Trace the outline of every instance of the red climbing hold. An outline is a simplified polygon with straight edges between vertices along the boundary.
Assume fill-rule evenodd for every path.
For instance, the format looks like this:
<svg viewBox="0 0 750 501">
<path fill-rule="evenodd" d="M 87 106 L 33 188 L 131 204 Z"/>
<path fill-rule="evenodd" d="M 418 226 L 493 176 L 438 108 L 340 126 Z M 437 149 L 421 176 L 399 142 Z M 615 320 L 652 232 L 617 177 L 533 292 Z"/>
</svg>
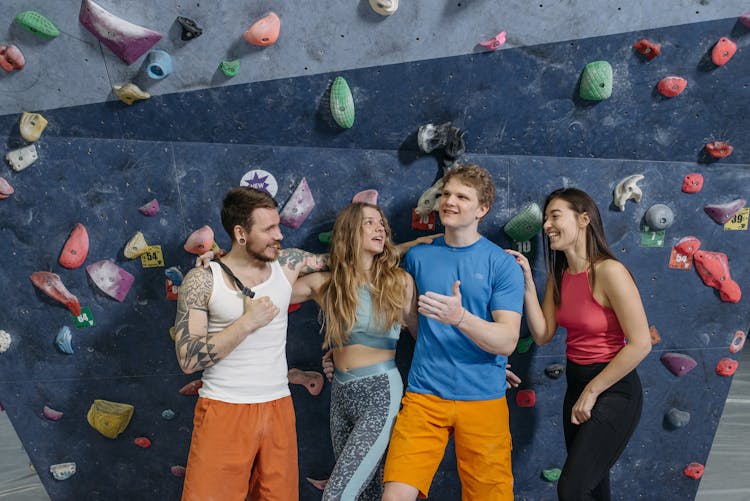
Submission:
<svg viewBox="0 0 750 501">
<path fill-rule="evenodd" d="M 70 312 L 76 317 L 81 315 L 81 306 L 76 296 L 69 292 L 62 282 L 60 276 L 50 272 L 42 271 L 38 271 L 29 275 L 32 283 L 50 297 L 60 302 L 67 307 Z"/>
<path fill-rule="evenodd" d="M 144 437 L 137 437 L 134 441 L 135 445 L 136 445 L 142 448 L 148 448 L 151 446 L 151 442 L 148 438 Z"/>
<path fill-rule="evenodd" d="M 734 335 L 733 339 L 729 346 L 729 351 L 734 354 L 738 353 L 744 346 L 746 338 L 746 332 L 739 330 L 737 330 Z"/>
<path fill-rule="evenodd" d="M 693 358 L 688 355 L 679 353 L 669 352 L 663 354 L 660 359 L 667 369 L 678 377 L 685 375 L 697 366 L 697 362 Z"/>
<path fill-rule="evenodd" d="M 657 85 L 657 90 L 666 97 L 674 97 L 682 93 L 685 89 L 687 85 L 687 80 L 681 77 L 675 76 L 668 76 L 659 81 Z"/>
<path fill-rule="evenodd" d="M 705 151 L 711 156 L 718 159 L 724 158 L 730 155 L 733 151 L 733 147 L 728 142 L 720 141 L 714 141 L 707 143 L 704 147 Z"/>
<path fill-rule="evenodd" d="M 479 42 L 479 46 L 480 45 L 489 49 L 490 50 L 496 50 L 500 48 L 506 41 L 506 32 L 502 31 L 493 37 L 485 41 Z"/>
<path fill-rule="evenodd" d="M 526 408 L 530 407 L 534 407 L 536 402 L 536 396 L 534 390 L 519 390 L 516 396 L 516 404 L 520 407 Z"/>
<path fill-rule="evenodd" d="M 67 240 L 59 257 L 59 264 L 64 267 L 70 269 L 74 269 L 80 267 L 86 259 L 89 248 L 89 237 L 86 229 L 82 224 L 78 223 L 71 232 Z"/>
<path fill-rule="evenodd" d="M 712 50 L 712 54 L 711 55 L 713 63 L 718 66 L 722 66 L 728 62 L 734 55 L 737 49 L 736 43 L 726 37 L 722 37 L 717 41 Z"/>
<path fill-rule="evenodd" d="M 679 240 L 674 247 L 680 254 L 690 257 L 700 248 L 701 243 L 699 239 L 693 236 L 686 236 Z"/>
<path fill-rule="evenodd" d="M 191 382 L 183 386 L 178 392 L 184 395 L 197 395 L 199 389 L 203 386 L 202 380 L 198 379 Z"/>
<path fill-rule="evenodd" d="M 718 290 L 722 301 L 737 303 L 741 297 L 741 290 L 738 284 L 731 277 L 727 257 L 724 253 L 717 252 L 697 251 L 694 256 L 695 267 L 705 284 Z"/>
<path fill-rule="evenodd" d="M 687 476 L 693 479 L 697 480 L 701 478 L 704 472 L 704 466 L 699 463 L 694 462 L 689 464 L 684 468 L 683 473 Z"/>
<path fill-rule="evenodd" d="M 726 377 L 731 376 L 736 372 L 738 365 L 738 361 L 730 358 L 725 357 L 719 360 L 715 369 L 716 374 L 722 376 Z"/>
<path fill-rule="evenodd" d="M 633 46 L 634 49 L 641 54 L 648 60 L 652 60 L 660 54 L 661 48 L 661 44 L 654 42 L 650 41 L 647 39 L 641 39 L 636 42 Z"/>
<path fill-rule="evenodd" d="M 300 309 L 302 305 L 301 303 L 293 303 L 295 304 L 290 304 L 288 308 L 288 313 L 292 313 Z"/>
<path fill-rule="evenodd" d="M 700 192 L 703 186 L 704 180 L 703 176 L 699 173 L 692 173 L 685 176 L 683 180 L 682 189 L 683 193 L 696 193 Z"/>
<path fill-rule="evenodd" d="M 184 477 L 186 473 L 186 468 L 183 466 L 179 465 L 175 465 L 170 467 L 170 473 L 176 477 Z"/>
</svg>

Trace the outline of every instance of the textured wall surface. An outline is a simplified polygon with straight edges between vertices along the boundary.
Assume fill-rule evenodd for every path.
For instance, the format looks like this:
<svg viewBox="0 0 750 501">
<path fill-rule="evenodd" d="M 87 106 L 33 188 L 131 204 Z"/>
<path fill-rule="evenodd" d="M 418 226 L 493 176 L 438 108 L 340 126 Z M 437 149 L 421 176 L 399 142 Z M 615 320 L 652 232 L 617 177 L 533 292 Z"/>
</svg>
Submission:
<svg viewBox="0 0 750 501">
<path fill-rule="evenodd" d="M 746 290 L 750 282 L 746 231 L 727 231 L 703 214 L 703 205 L 746 197 L 750 171 L 748 100 L 750 31 L 736 21 L 744 6 L 739 2 L 672 1 L 629 6 L 609 2 L 510 3 L 501 8 L 489 1 L 405 2 L 390 19 L 374 15 L 366 1 L 317 3 L 221 2 L 221 7 L 174 2 L 102 1 L 101 5 L 131 21 L 160 31 L 166 36 L 157 46 L 173 54 L 176 72 L 160 82 L 147 81 L 142 59 L 127 67 L 77 22 L 78 2 L 9 2 L 2 43 L 15 43 L 25 52 L 28 67 L 15 74 L 0 74 L 0 130 L 6 151 L 25 144 L 18 131 L 19 110 L 41 111 L 50 122 L 37 146 L 40 159 L 23 172 L 0 170 L 17 192 L 0 203 L 0 280 L 8 286 L 0 327 L 12 335 L 11 349 L 0 355 L 0 399 L 52 499 L 177 499 L 183 483 L 168 468 L 186 462 L 195 398 L 177 393 L 192 377 L 180 373 L 168 333 L 174 318 L 174 303 L 165 297 L 163 267 L 147 268 L 122 256 L 125 243 L 139 229 L 151 245 L 161 245 L 166 266 L 192 267 L 192 257 L 181 248 L 189 232 L 208 223 L 221 246 L 229 245 L 218 221 L 222 195 L 251 169 L 271 171 L 279 183 L 277 200 L 283 205 L 304 177 L 318 204 L 300 229 L 285 229 L 284 245 L 323 252 L 317 234 L 330 229 L 336 214 L 360 189 L 375 188 L 399 242 L 425 233 L 411 229 L 411 210 L 419 196 L 442 173 L 435 157 L 419 152 L 414 135 L 421 123 L 452 121 L 466 131 L 467 159 L 492 171 L 499 191 L 495 207 L 480 229 L 502 247 L 512 244 L 501 228 L 527 201 L 541 203 L 548 192 L 561 186 L 578 186 L 592 194 L 601 208 L 610 244 L 637 279 L 649 320 L 663 338 L 639 369 L 646 393 L 641 424 L 612 474 L 614 499 L 692 499 L 699 484 L 681 474 L 686 463 L 706 461 L 731 380 L 713 372 L 732 338 L 750 319 L 747 296 L 737 304 L 726 303 L 692 271 L 668 269 L 671 246 L 682 236 L 695 235 L 706 250 L 727 253 L 733 278 Z M 546 365 L 564 361 L 564 334 L 553 342 L 510 357 L 526 388 L 537 391 L 535 408 L 517 408 L 514 391 L 509 391 L 517 500 L 554 499 L 554 486 L 539 477 L 542 469 L 562 466 L 565 457 L 560 412 L 565 382 L 544 376 Z M 320 495 L 303 477 L 326 478 L 334 462 L 327 427 L 329 390 L 316 397 L 292 385 L 299 437 L 301 499 L 318 499 Z M 135 283 L 122 304 L 100 293 L 82 268 L 67 271 L 56 260 L 74 224 L 85 224 L 92 242 L 86 264 L 109 258 L 135 276 Z M 315 306 L 309 304 L 291 315 L 287 354 L 290 367 L 318 371 L 321 352 Z M 69 312 L 33 287 L 28 277 L 34 270 L 55 272 L 95 317 L 95 327 L 76 329 Z M 88 426 L 84 416 L 95 398 L 134 404 L 134 419 L 118 440 L 107 439 Z M 596 103 L 580 100 L 577 91 L 582 67 L 594 60 L 608 60 L 615 71 L 612 98 Z M 329 88 L 336 75 L 344 75 L 352 89 L 357 114 L 353 129 L 341 130 L 329 116 Z M 653 203 L 666 203 L 676 215 L 661 247 L 641 247 L 640 223 Z M 242 31 L 271 8 L 282 17 L 282 35 L 275 45 L 261 50 L 242 41 Z M 11 22 L 17 11 L 38 9 L 58 24 L 62 36 L 45 42 Z M 449 501 L 461 498 L 454 453 L 449 450 L 433 484 L 431 499 Z M 642 173 L 643 199 L 620 212 L 612 204 L 612 189 L 621 178 Z M 130 80 L 141 83 L 154 97 L 129 107 L 112 97 L 109 86 Z M 680 379 L 667 371 L 658 358 L 667 351 L 690 354 L 698 366 Z M 714 43 L 724 35 L 736 41 L 740 50 L 725 67 L 714 67 L 707 58 Z M 681 75 L 689 81 L 685 93 L 668 101 L 655 92 L 656 82 L 666 75 Z M 183 43 L 173 22 L 176 15 L 192 16 L 205 30 L 200 38 Z M 644 37 L 663 43 L 663 55 L 647 63 L 630 48 L 634 41 Z M 711 140 L 727 140 L 736 146 L 730 158 L 710 162 L 700 149 Z M 664 415 L 672 406 L 692 413 L 689 426 L 675 431 L 665 426 Z M 76 461 L 79 473 L 65 481 L 55 481 L 48 472 L 50 464 Z M 700 171 L 705 177 L 704 191 L 690 196 L 680 191 L 684 175 Z M 73 356 L 55 349 L 54 336 L 63 324 L 73 329 Z M 500 51 L 486 52 L 475 43 L 507 29 L 509 42 Z M 216 71 L 219 59 L 241 57 L 241 74 L 231 80 Z M 398 363 L 405 376 L 414 343 L 404 336 L 399 345 Z M 161 212 L 149 219 L 136 209 L 155 197 Z M 47 421 L 40 413 L 45 405 L 66 413 L 60 421 Z M 152 448 L 142 450 L 132 443 L 140 435 L 152 439 Z M 536 255 L 537 283 L 544 283 L 542 258 Z M 160 417 L 167 407 L 177 412 L 172 422 Z"/>
</svg>

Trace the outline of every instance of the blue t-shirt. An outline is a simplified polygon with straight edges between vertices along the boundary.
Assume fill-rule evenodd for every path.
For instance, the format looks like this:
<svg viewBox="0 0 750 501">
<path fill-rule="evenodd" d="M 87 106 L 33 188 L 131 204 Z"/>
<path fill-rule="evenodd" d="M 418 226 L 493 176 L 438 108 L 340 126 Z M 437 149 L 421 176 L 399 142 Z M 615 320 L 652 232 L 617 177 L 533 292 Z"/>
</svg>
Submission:
<svg viewBox="0 0 750 501">
<path fill-rule="evenodd" d="M 409 250 L 404 259 L 404 268 L 414 277 L 419 295 L 430 292 L 451 296 L 454 281 L 461 280 L 462 305 L 471 313 L 488 321 L 493 321 L 491 311 L 506 310 L 522 313 L 524 289 L 523 272 L 513 257 L 484 237 L 468 247 L 450 247 L 441 236 L 428 245 L 419 245 Z M 504 397 L 506 388 L 505 373 L 507 357 L 486 352 L 467 336 L 453 326 L 419 315 L 418 335 L 414 355 L 409 373 L 407 391 L 436 395 L 447 400 L 488 400 Z"/>
</svg>

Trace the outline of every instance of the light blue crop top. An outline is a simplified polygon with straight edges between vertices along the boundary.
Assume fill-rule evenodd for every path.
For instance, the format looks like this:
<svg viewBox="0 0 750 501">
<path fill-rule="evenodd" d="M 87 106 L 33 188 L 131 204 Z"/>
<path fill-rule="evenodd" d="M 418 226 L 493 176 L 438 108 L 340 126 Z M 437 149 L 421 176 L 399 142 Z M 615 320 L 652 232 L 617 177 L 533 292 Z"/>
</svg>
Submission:
<svg viewBox="0 0 750 501">
<path fill-rule="evenodd" d="M 401 325 L 396 323 L 388 329 L 384 331 L 373 316 L 372 298 L 369 290 L 367 286 L 362 286 L 359 290 L 359 299 L 356 311 L 356 320 L 349 337 L 349 339 L 344 345 L 348 345 L 359 344 L 378 349 L 395 350 L 400 335 Z"/>
</svg>

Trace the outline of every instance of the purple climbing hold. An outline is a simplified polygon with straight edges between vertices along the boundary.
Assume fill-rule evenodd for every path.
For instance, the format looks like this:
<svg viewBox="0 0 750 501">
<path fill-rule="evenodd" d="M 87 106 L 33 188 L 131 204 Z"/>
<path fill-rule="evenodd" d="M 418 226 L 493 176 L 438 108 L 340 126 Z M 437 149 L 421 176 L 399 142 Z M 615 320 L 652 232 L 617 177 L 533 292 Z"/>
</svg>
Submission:
<svg viewBox="0 0 750 501">
<path fill-rule="evenodd" d="M 704 211 L 717 223 L 723 225 L 733 218 L 735 214 L 746 205 L 746 199 L 737 199 L 724 204 L 711 204 L 704 206 Z"/>
<path fill-rule="evenodd" d="M 299 228 L 315 206 L 315 202 L 306 179 L 302 179 L 292 195 L 280 213 L 280 223 L 294 229 Z"/>
<path fill-rule="evenodd" d="M 660 359 L 667 369 L 668 369 L 675 375 L 679 377 L 685 375 L 697 366 L 697 362 L 693 358 L 688 355 L 679 353 L 669 352 L 662 355 Z"/>
<path fill-rule="evenodd" d="M 160 207 L 157 199 L 154 199 L 149 202 L 145 204 L 138 209 L 141 213 L 147 216 L 153 216 L 159 212 Z"/>
<path fill-rule="evenodd" d="M 739 18 L 739 21 L 748 28 L 750 28 L 750 11 L 743 13 Z"/>
<path fill-rule="evenodd" d="M 91 0 L 82 0 L 78 21 L 98 39 L 128 65 L 132 63 L 152 48 L 162 37 L 160 33 L 129 22 L 114 15 Z"/>
</svg>

